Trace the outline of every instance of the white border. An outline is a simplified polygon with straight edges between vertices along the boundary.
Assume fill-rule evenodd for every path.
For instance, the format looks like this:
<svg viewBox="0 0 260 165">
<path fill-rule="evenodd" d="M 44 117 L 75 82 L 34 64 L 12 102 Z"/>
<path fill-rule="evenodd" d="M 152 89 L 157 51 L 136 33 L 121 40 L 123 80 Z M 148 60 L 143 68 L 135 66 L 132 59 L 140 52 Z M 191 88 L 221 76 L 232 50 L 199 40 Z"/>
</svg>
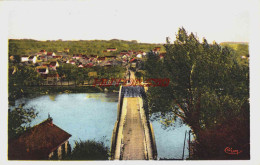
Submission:
<svg viewBox="0 0 260 165">
<path fill-rule="evenodd" d="M 0 18 L 1 22 L 0 27 L 0 65 L 1 69 L 0 80 L 0 120 L 0 164 L 24 164 L 28 165 L 33 164 L 86 164 L 134 164 L 138 163 L 145 164 L 202 164 L 234 164 L 238 165 L 241 164 L 253 164 L 260 165 L 260 150 L 259 125 L 259 121 L 260 117 L 259 114 L 260 108 L 258 107 L 260 99 L 259 97 L 260 74 L 259 76 L 260 66 L 260 37 L 259 33 L 260 29 L 260 2 L 257 0 L 250 0 L 249 3 L 251 4 L 250 9 L 251 22 L 250 27 L 250 92 L 251 114 L 251 160 L 247 161 L 86 161 L 64 161 L 60 162 L 46 161 L 7 161 L 7 111 L 8 107 L 7 94 L 8 81 L 7 76 L 8 71 L 7 67 L 8 61 L 8 19 L 9 9 L 11 9 L 14 2 L 8 3 L 10 2 L 5 1 L 0 2 Z M 73 3 L 72 1 L 69 3 Z"/>
</svg>

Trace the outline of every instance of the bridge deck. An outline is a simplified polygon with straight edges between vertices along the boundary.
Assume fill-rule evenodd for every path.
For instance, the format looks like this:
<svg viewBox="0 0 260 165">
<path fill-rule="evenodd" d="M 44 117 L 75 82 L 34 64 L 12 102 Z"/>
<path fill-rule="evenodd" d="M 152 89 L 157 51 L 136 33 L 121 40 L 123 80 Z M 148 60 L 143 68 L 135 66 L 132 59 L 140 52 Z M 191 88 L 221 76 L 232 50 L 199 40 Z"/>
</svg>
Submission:
<svg viewBox="0 0 260 165">
<path fill-rule="evenodd" d="M 118 111 L 118 118 L 113 131 L 111 143 L 111 160 L 152 160 L 157 158 L 157 152 L 152 128 L 147 120 L 145 112 L 143 105 L 143 98 L 145 95 L 144 87 L 140 86 L 124 86 L 120 88 Z"/>
<path fill-rule="evenodd" d="M 133 98 L 124 98 L 127 99 L 127 108 L 126 119 L 123 131 L 123 141 L 124 147 L 122 154 L 122 159 L 125 160 L 143 160 L 145 159 L 144 150 L 144 133 L 142 125 L 141 120 L 139 109 L 139 102 L 137 97 Z"/>
</svg>

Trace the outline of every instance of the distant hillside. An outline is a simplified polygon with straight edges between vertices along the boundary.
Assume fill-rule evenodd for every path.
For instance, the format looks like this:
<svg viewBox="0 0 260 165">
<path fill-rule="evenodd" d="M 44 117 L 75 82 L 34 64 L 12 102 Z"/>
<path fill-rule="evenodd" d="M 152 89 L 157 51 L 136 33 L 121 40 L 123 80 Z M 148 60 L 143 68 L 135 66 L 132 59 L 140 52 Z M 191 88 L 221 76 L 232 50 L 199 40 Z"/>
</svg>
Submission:
<svg viewBox="0 0 260 165">
<path fill-rule="evenodd" d="M 110 40 L 90 40 L 68 41 L 57 40 L 53 41 L 40 41 L 28 39 L 20 39 L 22 40 L 14 39 L 10 39 L 9 42 L 9 55 L 21 55 L 19 56 L 26 55 L 36 53 L 43 49 L 49 52 L 49 51 L 53 52 L 64 51 L 65 48 L 69 48 L 69 54 L 84 54 L 88 55 L 93 54 L 101 56 L 105 54 L 102 52 L 108 48 L 116 48 L 117 50 L 116 52 L 112 52 L 115 54 L 125 50 L 142 51 L 146 52 L 151 50 L 155 48 L 156 47 L 161 47 L 161 50 L 164 51 L 164 48 L 162 44 L 139 43 L 135 40 L 129 41 L 120 40 L 116 39 Z"/>
<path fill-rule="evenodd" d="M 246 42 L 222 42 L 219 44 L 226 44 L 230 45 L 235 44 L 239 44 L 248 45 L 250 43 Z"/>
<path fill-rule="evenodd" d="M 226 46 L 231 48 L 235 50 L 239 56 L 247 56 L 247 57 L 249 56 L 249 52 L 248 47 L 249 46 L 248 42 L 223 42 L 219 44 L 222 46 Z"/>
</svg>

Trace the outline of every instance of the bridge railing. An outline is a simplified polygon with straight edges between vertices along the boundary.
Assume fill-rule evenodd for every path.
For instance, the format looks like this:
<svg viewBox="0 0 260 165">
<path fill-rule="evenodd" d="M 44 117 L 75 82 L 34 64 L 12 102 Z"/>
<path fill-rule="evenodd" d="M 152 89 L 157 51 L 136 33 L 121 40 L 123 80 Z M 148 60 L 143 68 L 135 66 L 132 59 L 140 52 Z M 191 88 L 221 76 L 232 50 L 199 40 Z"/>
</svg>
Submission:
<svg viewBox="0 0 260 165">
<path fill-rule="evenodd" d="M 118 133 L 119 126 L 122 110 L 123 99 L 124 95 L 122 93 L 122 86 L 120 86 L 118 101 L 117 114 L 117 120 L 114 127 L 112 135 L 111 143 L 110 154 L 111 154 L 110 159 L 113 160 L 115 159 L 115 153 Z"/>
</svg>

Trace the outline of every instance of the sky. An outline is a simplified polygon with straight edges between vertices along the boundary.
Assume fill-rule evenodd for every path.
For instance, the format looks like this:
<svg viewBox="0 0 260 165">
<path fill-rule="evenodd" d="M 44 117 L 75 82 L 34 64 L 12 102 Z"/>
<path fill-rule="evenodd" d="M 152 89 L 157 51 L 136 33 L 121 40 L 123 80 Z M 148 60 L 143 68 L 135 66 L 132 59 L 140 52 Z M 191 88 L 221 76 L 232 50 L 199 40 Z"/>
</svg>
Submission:
<svg viewBox="0 0 260 165">
<path fill-rule="evenodd" d="M 166 37 L 169 37 L 174 40 L 179 27 L 183 27 L 189 32 L 194 32 L 200 39 L 204 37 L 210 42 L 214 40 L 218 42 L 228 41 L 245 42 L 249 42 L 249 5 L 248 0 L 154 0 L 87 0 L 85 1 L 57 1 L 53 2 L 49 1 L 45 2 L 42 1 L 4 2 L 8 9 L 7 15 L 8 19 L 8 38 L 13 39 L 21 39 L 26 38 L 40 40 L 55 40 L 59 39 L 66 40 L 86 40 L 101 39 L 108 40 L 112 39 L 135 40 L 148 43 L 165 43 Z"/>
</svg>

